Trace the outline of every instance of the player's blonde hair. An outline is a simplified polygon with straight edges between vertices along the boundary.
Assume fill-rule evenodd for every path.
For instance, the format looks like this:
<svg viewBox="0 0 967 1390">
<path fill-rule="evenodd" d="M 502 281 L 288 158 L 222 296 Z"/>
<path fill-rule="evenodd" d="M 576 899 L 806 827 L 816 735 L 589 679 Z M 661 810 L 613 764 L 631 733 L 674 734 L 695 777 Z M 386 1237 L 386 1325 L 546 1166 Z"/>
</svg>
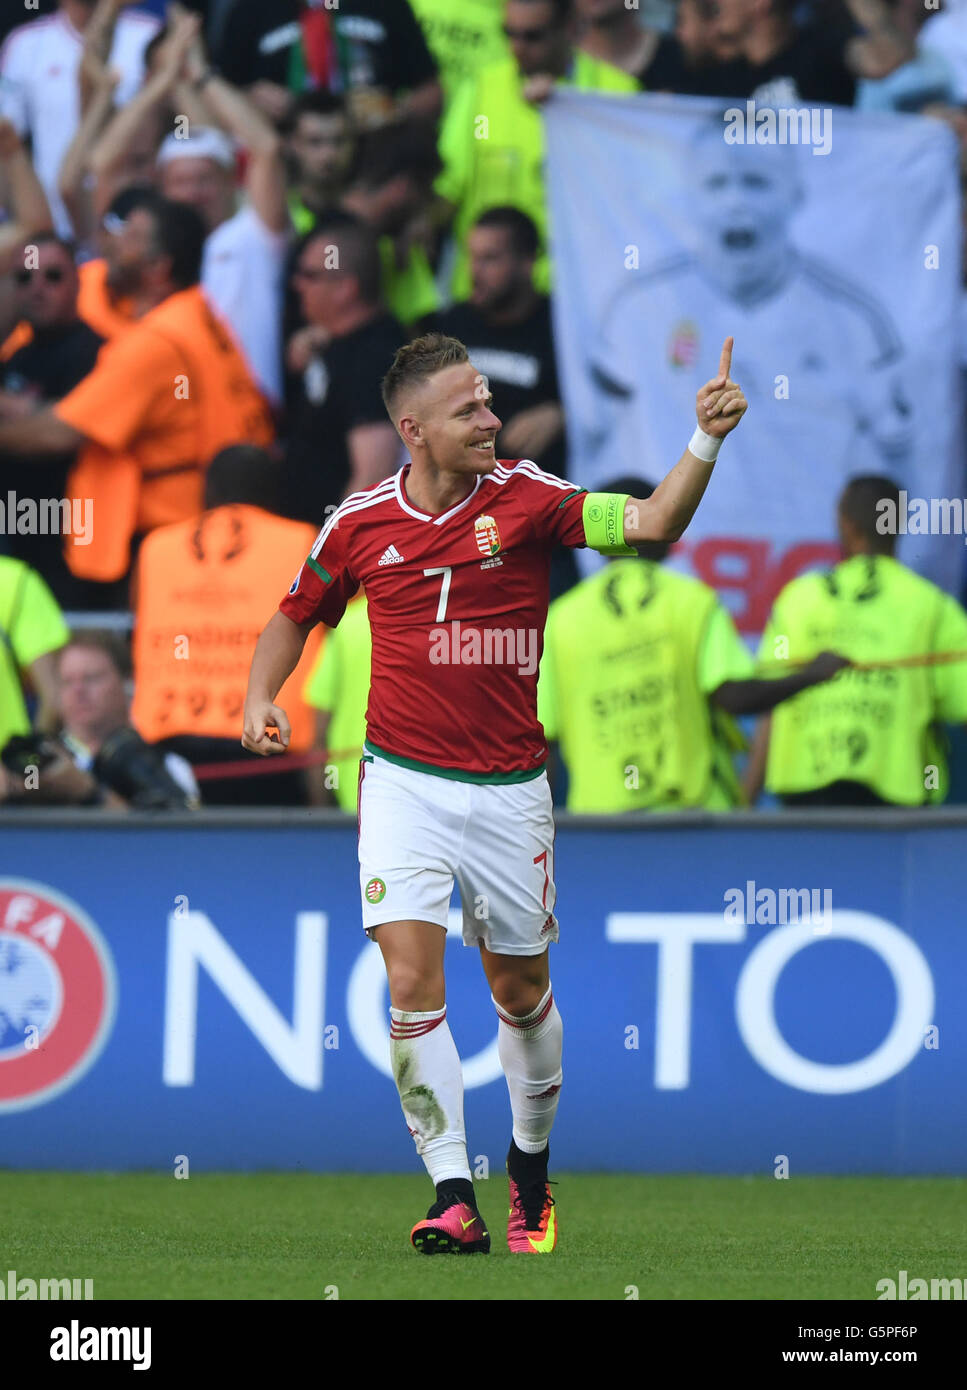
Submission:
<svg viewBox="0 0 967 1390">
<path fill-rule="evenodd" d="M 468 352 L 463 342 L 438 332 L 431 332 L 421 336 L 397 350 L 390 368 L 382 382 L 382 396 L 388 412 L 395 425 L 395 408 L 402 390 L 421 384 L 441 370 L 469 361 Z"/>
</svg>

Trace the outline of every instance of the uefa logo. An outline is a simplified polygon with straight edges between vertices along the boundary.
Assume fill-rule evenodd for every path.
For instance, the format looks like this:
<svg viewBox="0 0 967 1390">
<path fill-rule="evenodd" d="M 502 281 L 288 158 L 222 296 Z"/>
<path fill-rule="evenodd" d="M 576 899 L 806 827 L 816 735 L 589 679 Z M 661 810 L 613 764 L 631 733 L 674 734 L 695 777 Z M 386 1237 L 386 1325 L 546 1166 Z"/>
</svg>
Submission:
<svg viewBox="0 0 967 1390">
<path fill-rule="evenodd" d="M 117 994 L 115 970 L 107 945 L 95 925 L 78 906 L 45 885 L 24 880 L 0 879 L 0 1113 L 25 1109 L 49 1101 L 75 1084 L 97 1059 L 111 1032 L 115 1018 Z"/>
</svg>

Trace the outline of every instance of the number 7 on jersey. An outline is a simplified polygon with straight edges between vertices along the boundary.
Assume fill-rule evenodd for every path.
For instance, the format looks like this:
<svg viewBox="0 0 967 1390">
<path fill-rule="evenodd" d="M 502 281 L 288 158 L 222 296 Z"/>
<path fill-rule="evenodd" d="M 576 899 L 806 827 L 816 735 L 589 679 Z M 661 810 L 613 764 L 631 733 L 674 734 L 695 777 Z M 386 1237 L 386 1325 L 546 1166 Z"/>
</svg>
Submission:
<svg viewBox="0 0 967 1390">
<path fill-rule="evenodd" d="M 440 597 L 436 617 L 436 622 L 442 622 L 445 618 L 451 579 L 452 567 L 446 566 L 426 569 L 423 572 L 425 576 L 443 575 Z"/>
</svg>

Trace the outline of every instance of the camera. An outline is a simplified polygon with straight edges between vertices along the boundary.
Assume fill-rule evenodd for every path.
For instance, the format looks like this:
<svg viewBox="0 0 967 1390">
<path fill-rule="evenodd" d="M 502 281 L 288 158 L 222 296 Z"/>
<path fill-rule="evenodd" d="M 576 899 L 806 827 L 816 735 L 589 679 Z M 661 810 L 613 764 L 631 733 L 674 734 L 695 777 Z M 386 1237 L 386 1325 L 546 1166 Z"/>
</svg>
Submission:
<svg viewBox="0 0 967 1390">
<path fill-rule="evenodd" d="M 160 752 L 145 742 L 132 727 L 121 727 L 105 740 L 88 774 L 76 767 L 70 749 L 57 738 L 35 732 L 11 737 L 0 753 L 0 762 L 21 782 L 30 770 L 50 774 L 47 779 L 40 778 L 39 799 L 54 804 L 96 805 L 102 801 L 103 795 L 97 788 L 106 788 L 115 793 L 133 808 L 146 810 L 191 809 L 190 797 L 170 775 Z"/>
<path fill-rule="evenodd" d="M 14 735 L 7 742 L 0 753 L 0 760 L 5 768 L 21 779 L 25 777 L 29 768 L 36 768 L 39 772 L 48 768 L 66 754 L 66 750 L 57 740 L 42 734 L 32 733 L 28 735 Z"/>
<path fill-rule="evenodd" d="M 145 742 L 133 727 L 122 727 L 106 738 L 91 768 L 96 780 L 123 798 L 135 809 L 189 809 L 191 804 L 188 795 L 169 773 L 160 752 Z"/>
</svg>

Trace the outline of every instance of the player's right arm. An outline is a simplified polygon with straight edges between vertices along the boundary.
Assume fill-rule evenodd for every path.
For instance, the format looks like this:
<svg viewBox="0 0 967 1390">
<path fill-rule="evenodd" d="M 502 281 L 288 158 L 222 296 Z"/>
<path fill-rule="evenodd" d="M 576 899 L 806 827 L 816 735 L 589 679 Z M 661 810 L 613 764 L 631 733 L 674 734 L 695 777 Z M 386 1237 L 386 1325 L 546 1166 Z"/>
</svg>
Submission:
<svg viewBox="0 0 967 1390">
<path fill-rule="evenodd" d="M 321 530 L 313 547 L 286 596 L 260 636 L 253 657 L 245 705 L 242 746 L 263 756 L 286 752 L 290 739 L 290 725 L 284 710 L 274 703 L 278 693 L 299 662 L 309 632 L 320 621 L 334 628 L 340 621 L 348 601 L 358 589 L 358 582 L 348 563 L 345 529 L 340 524 L 345 515 L 341 507 Z M 269 736 L 270 727 L 278 730 L 278 740 Z"/>
<path fill-rule="evenodd" d="M 253 658 L 245 704 L 242 746 L 264 756 L 286 752 L 290 740 L 291 730 L 285 711 L 274 703 L 277 694 L 300 660 L 305 642 L 314 623 L 297 623 L 281 612 L 276 612 L 264 629 L 258 641 Z M 280 741 L 270 738 L 268 728 L 277 728 Z"/>
</svg>

